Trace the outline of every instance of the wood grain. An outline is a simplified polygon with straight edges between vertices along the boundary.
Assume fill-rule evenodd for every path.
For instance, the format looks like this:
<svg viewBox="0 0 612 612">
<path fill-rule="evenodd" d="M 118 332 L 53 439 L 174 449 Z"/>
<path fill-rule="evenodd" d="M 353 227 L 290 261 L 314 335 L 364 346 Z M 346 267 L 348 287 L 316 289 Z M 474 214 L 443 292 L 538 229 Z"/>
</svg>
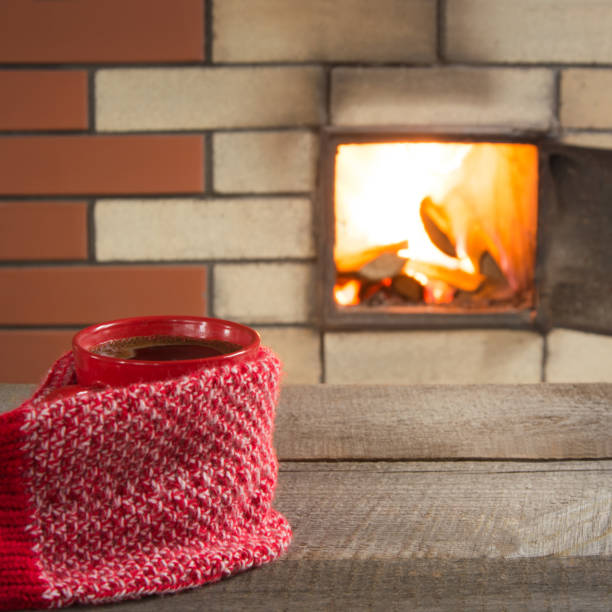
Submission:
<svg viewBox="0 0 612 612">
<path fill-rule="evenodd" d="M 287 556 L 275 563 L 216 584 L 178 594 L 115 605 L 116 612 L 221 610 L 460 610 L 612 610 L 612 473 L 609 462 L 605 470 L 521 473 L 503 472 L 502 462 L 492 472 L 475 474 L 445 471 L 449 463 L 435 462 L 436 473 L 417 473 L 423 464 L 403 463 L 401 473 L 370 464 L 372 470 L 336 471 L 281 472 L 276 506 L 287 515 L 294 528 L 294 541 Z"/>
<path fill-rule="evenodd" d="M 553 555 L 557 556 L 612 555 L 612 471 L 524 472 L 501 472 L 477 473 L 444 471 L 445 462 L 437 462 L 437 473 L 415 472 L 411 463 L 404 464 L 405 471 L 386 471 L 379 466 L 369 471 L 349 471 L 283 472 L 279 482 L 277 507 L 289 517 L 296 534 L 291 556 L 293 560 L 374 558 L 395 560 L 418 558 L 509 558 Z"/>
<path fill-rule="evenodd" d="M 228 580 L 177 594 L 106 606 L 93 606 L 86 608 L 92 612 L 195 612 L 322 612 L 326 611 L 435 612 L 540 612 L 547 611 L 610 612 L 612 605 L 609 586 L 610 559 L 584 558 L 577 563 L 574 559 L 547 558 L 539 560 L 507 560 L 471 559 L 447 560 L 415 559 L 409 563 L 372 560 L 297 562 L 286 560 L 236 576 Z"/>
<path fill-rule="evenodd" d="M 378 459 L 383 460 L 461 458 L 539 459 L 602 458 L 612 457 L 612 384 L 536 384 L 532 385 L 420 385 L 404 386 L 378 385 L 329 385 L 284 387 L 277 416 L 276 443 L 279 457 L 285 460 L 324 459 Z"/>
<path fill-rule="evenodd" d="M 612 384 L 594 384 L 472 385 L 417 385 L 409 386 L 375 385 L 298 385 L 283 387 L 276 422 L 275 442 L 280 460 L 351 460 L 512 459 L 583 459 L 612 458 Z M 15 406 L 30 393 L 33 387 L 26 385 L 0 385 L 0 406 L 5 410 Z"/>
</svg>

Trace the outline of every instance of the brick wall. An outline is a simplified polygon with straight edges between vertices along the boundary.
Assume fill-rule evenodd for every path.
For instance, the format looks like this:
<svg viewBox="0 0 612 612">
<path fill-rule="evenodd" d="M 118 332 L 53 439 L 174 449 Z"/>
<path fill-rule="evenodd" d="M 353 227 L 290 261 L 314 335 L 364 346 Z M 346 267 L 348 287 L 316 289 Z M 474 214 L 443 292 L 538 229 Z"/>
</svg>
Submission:
<svg viewBox="0 0 612 612">
<path fill-rule="evenodd" d="M 352 332 L 319 334 L 312 323 L 315 226 L 312 211 L 320 126 L 389 125 L 534 129 L 570 143 L 612 147 L 612 4 L 586 0 L 240 0 L 3 0 L 0 4 L 0 224 L 0 381 L 36 381 L 55 356 L 68 347 L 73 332 L 86 324 L 122 316 L 165 313 L 206 314 L 252 323 L 284 359 L 288 382 L 529 382 L 539 380 L 611 380 L 612 368 L 596 367 L 612 357 L 612 339 L 558 329 L 547 338 L 525 331 L 492 330 L 388 333 Z"/>
</svg>

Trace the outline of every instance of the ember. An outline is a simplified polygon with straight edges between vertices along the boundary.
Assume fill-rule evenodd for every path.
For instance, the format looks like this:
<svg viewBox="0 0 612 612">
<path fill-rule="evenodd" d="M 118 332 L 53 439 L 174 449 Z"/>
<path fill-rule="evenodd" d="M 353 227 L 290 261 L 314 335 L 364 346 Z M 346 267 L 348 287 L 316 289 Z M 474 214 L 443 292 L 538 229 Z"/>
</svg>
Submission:
<svg viewBox="0 0 612 612">
<path fill-rule="evenodd" d="M 501 143 L 421 143 L 389 143 L 343 144 L 338 146 L 335 169 L 335 216 L 336 220 L 334 254 L 337 276 L 334 292 L 337 304 L 344 306 L 414 305 L 422 304 L 468 308 L 504 307 L 519 308 L 532 306 L 537 217 L 537 149 L 534 145 Z"/>
</svg>

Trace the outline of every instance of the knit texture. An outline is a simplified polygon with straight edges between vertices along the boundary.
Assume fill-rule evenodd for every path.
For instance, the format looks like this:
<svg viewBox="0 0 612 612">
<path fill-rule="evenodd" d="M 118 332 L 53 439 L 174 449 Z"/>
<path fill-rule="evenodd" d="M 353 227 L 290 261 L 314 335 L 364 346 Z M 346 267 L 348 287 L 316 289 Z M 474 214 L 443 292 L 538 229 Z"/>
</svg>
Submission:
<svg viewBox="0 0 612 612">
<path fill-rule="evenodd" d="M 60 357 L 34 396 L 12 412 L 0 415 L 0 609 L 59 607 L 77 603 L 106 602 L 198 586 L 273 560 L 288 547 L 292 532 L 285 518 L 272 508 L 278 465 L 272 442 L 275 408 L 278 396 L 280 363 L 270 350 L 262 347 L 254 361 L 208 369 L 177 379 L 112 388 L 46 401 L 48 392 L 75 381 L 72 355 Z"/>
</svg>

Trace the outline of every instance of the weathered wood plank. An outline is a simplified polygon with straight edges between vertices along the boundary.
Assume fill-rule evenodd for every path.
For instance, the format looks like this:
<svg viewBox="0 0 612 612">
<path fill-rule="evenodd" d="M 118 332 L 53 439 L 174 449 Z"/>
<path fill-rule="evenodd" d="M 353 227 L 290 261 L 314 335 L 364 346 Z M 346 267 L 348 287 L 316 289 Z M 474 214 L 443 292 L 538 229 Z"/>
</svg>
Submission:
<svg viewBox="0 0 612 612">
<path fill-rule="evenodd" d="M 364 459 L 368 460 L 457 459 L 491 458 L 506 459 L 557 459 L 612 458 L 612 384 L 537 384 L 533 385 L 427 385 L 399 386 L 319 385 L 287 386 L 282 390 L 276 423 L 275 442 L 280 460 Z M 5 410 L 15 406 L 32 391 L 30 385 L 0 385 L 0 406 Z"/>
<path fill-rule="evenodd" d="M 343 608 L 351 610 L 555 610 L 612 610 L 612 472 L 471 473 L 414 473 L 414 464 L 405 464 L 406 472 L 381 472 L 379 465 L 370 471 L 281 473 L 276 506 L 286 514 L 294 527 L 294 542 L 286 557 L 267 567 L 240 575 L 224 582 L 176 595 L 119 604 L 113 608 L 116 612 L 222 610 L 331 610 Z"/>
<path fill-rule="evenodd" d="M 612 384 L 537 384 L 533 385 L 422 385 L 404 386 L 344 385 L 288 386 L 283 389 L 277 417 L 276 445 L 279 457 L 285 460 L 324 459 L 372 459 L 389 460 L 451 458 L 547 459 L 570 458 L 612 458 Z"/>
<path fill-rule="evenodd" d="M 610 559 L 584 558 L 578 563 L 572 559 L 547 558 L 539 560 L 505 560 L 471 559 L 447 560 L 415 559 L 409 563 L 382 561 L 375 559 L 344 561 L 315 561 L 307 563 L 286 560 L 236 576 L 228 580 L 181 593 L 106 606 L 86 607 L 93 612 L 234 612 L 246 610 L 250 612 L 320 612 L 324 611 L 437 612 L 541 612 L 545 611 L 610 612 L 612 605 L 609 583 Z"/>
<path fill-rule="evenodd" d="M 378 467 L 371 471 L 282 473 L 279 482 L 277 507 L 289 516 L 296 533 L 291 559 L 322 559 L 386 558 L 395 560 L 417 558 L 501 558 L 598 555 L 612 557 L 612 472 L 600 472 L 458 473 L 454 472 L 422 473 L 410 471 L 411 465 L 406 463 L 407 472 L 385 472 Z"/>
</svg>

